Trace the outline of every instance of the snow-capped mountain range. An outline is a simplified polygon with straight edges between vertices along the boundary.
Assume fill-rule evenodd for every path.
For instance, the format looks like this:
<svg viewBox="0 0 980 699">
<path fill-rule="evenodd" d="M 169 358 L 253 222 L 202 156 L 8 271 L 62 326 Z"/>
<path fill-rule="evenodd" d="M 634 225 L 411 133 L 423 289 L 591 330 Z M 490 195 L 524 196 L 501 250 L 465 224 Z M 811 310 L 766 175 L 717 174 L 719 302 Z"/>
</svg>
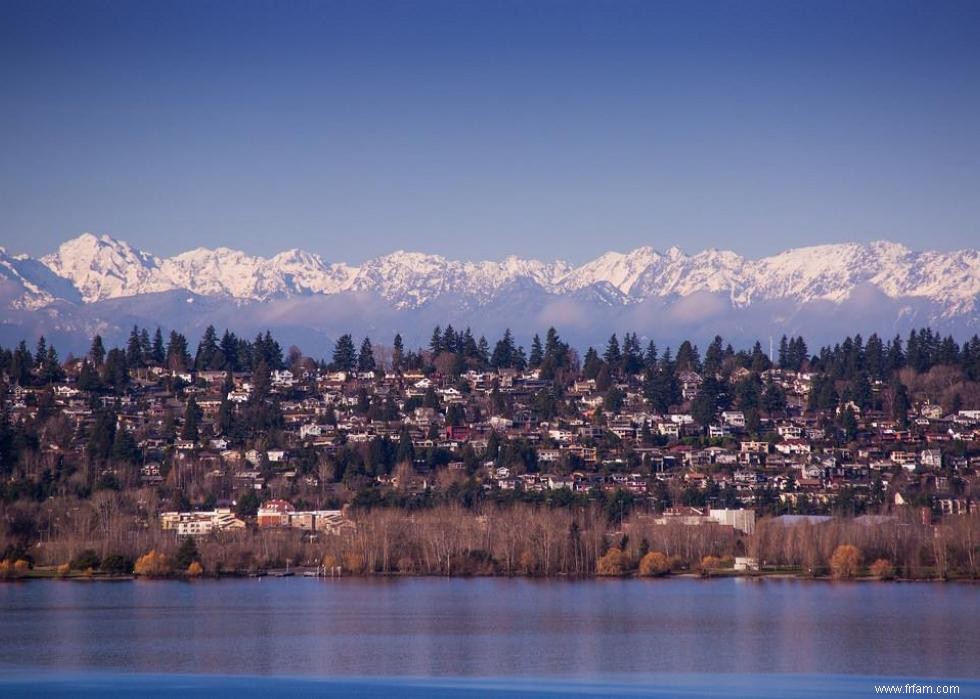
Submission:
<svg viewBox="0 0 980 699">
<path fill-rule="evenodd" d="M 674 246 L 663 253 L 646 246 L 627 253 L 609 252 L 577 268 L 561 260 L 546 262 L 509 257 L 501 261 L 455 261 L 436 255 L 399 251 L 355 265 L 326 262 L 318 255 L 293 248 L 267 259 L 226 248 L 199 248 L 163 259 L 111 237 L 85 234 L 61 244 L 57 251 L 38 260 L 0 252 L 0 274 L 22 282 L 25 292 L 18 305 L 35 309 L 58 299 L 88 303 L 181 289 L 201 296 L 220 296 L 257 301 L 300 295 L 374 292 L 397 308 L 416 308 L 449 293 L 485 304 L 504 288 L 519 282 L 530 282 L 551 294 L 563 295 L 593 286 L 616 292 L 604 297 L 628 304 L 654 297 L 687 296 L 697 292 L 726 293 L 736 307 L 762 300 L 788 299 L 803 303 L 818 300 L 841 302 L 861 285 L 871 285 L 891 298 L 920 297 L 942 304 L 951 315 L 973 311 L 980 288 L 980 251 L 914 252 L 896 243 L 842 244 L 798 248 L 760 259 L 748 259 L 730 251 L 707 250 L 690 256 Z"/>
<path fill-rule="evenodd" d="M 811 320 L 807 312 L 817 308 L 825 324 L 846 317 L 845 310 L 892 326 L 945 322 L 958 329 L 977 328 L 980 293 L 980 251 L 913 251 L 896 243 L 838 244 L 798 248 L 755 260 L 728 251 L 708 250 L 689 255 L 674 246 L 662 252 L 646 246 L 626 253 L 608 252 L 582 265 L 508 257 L 500 261 L 457 261 L 436 255 L 399 251 L 355 265 L 326 261 L 319 255 L 294 249 L 265 258 L 226 248 L 198 248 L 164 259 L 109 236 L 86 233 L 66 242 L 40 260 L 0 250 L 0 305 L 6 306 L 15 326 L 44 321 L 50 332 L 80 331 L 120 323 L 120 308 L 136 320 L 149 316 L 170 325 L 205 323 L 204 310 L 189 311 L 187 300 L 208 308 L 212 314 L 248 305 L 256 322 L 310 325 L 315 312 L 339 317 L 353 303 L 372 303 L 371 318 L 361 317 L 357 322 L 401 324 L 400 317 L 446 316 L 454 322 L 486 322 L 491 319 L 525 318 L 527 322 L 565 324 L 595 330 L 614 321 L 692 328 L 695 321 L 736 324 L 734 332 L 758 332 L 781 327 L 802 332 Z M 322 319 L 322 334 L 337 332 Z"/>
</svg>

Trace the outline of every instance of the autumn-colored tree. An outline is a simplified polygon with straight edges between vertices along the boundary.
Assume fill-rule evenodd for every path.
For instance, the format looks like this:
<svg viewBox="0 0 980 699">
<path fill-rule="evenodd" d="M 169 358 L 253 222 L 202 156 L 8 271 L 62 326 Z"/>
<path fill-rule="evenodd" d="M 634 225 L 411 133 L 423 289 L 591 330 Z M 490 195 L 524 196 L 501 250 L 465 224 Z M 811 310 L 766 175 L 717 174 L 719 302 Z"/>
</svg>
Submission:
<svg viewBox="0 0 980 699">
<path fill-rule="evenodd" d="M 164 555 L 154 550 L 152 550 L 139 558 L 134 567 L 135 574 L 150 577 L 157 577 L 169 574 L 171 571 L 170 563 Z"/>
<path fill-rule="evenodd" d="M 365 567 L 365 561 L 363 556 L 357 553 L 351 552 L 344 556 L 344 570 L 354 575 L 363 574 Z"/>
<path fill-rule="evenodd" d="M 648 552 L 641 560 L 639 566 L 639 572 L 642 577 L 651 577 L 662 576 L 666 574 L 670 571 L 670 563 L 666 555 L 660 552 Z"/>
<path fill-rule="evenodd" d="M 71 567 L 69 563 L 64 563 L 59 565 L 58 564 L 56 571 L 57 577 L 62 578 L 66 577 L 70 571 Z"/>
<path fill-rule="evenodd" d="M 599 558 L 596 564 L 597 574 L 601 576 L 620 576 L 624 575 L 628 567 L 629 560 L 622 550 L 614 547 L 609 549 L 606 554 Z"/>
<path fill-rule="evenodd" d="M 25 574 L 30 569 L 30 564 L 27 560 L 23 559 L 17 559 L 14 564 L 14 568 L 15 574 L 19 576 Z"/>
<path fill-rule="evenodd" d="M 831 556 L 830 565 L 832 573 L 835 578 L 843 579 L 855 577 L 859 573 L 861 555 L 859 550 L 856 546 L 849 544 L 842 544 L 837 547 Z"/>
<path fill-rule="evenodd" d="M 892 579 L 895 575 L 895 569 L 890 560 L 881 558 L 874 561 L 869 568 L 872 575 L 880 579 L 885 580 Z"/>
<path fill-rule="evenodd" d="M 193 578 L 199 577 L 204 573 L 203 567 L 199 561 L 192 561 L 186 570 L 187 576 Z"/>
<path fill-rule="evenodd" d="M 718 556 L 708 555 L 703 557 L 700 564 L 700 568 L 702 572 L 707 572 L 721 568 L 723 564 L 721 559 Z"/>
</svg>

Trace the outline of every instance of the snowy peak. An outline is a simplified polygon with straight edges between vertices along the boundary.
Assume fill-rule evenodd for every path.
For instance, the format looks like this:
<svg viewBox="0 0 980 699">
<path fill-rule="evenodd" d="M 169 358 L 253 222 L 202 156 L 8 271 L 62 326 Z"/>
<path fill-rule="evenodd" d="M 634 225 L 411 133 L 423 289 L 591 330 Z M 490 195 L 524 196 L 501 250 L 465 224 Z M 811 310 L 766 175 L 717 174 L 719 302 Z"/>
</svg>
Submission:
<svg viewBox="0 0 980 699">
<path fill-rule="evenodd" d="M 96 236 L 90 233 L 85 233 L 62 244 L 56 252 L 43 258 L 41 262 L 57 275 L 72 281 L 86 303 L 120 296 L 164 290 L 155 286 L 154 281 L 160 263 L 157 258 L 107 235 Z"/>
<path fill-rule="evenodd" d="M 378 296 L 396 309 L 417 308 L 445 296 L 470 306 L 489 303 L 521 289 L 523 295 L 535 293 L 574 297 L 600 297 L 606 305 L 628 305 L 658 298 L 669 299 L 703 292 L 726 295 L 736 308 L 766 299 L 804 304 L 816 300 L 843 303 L 859 288 L 871 287 L 892 299 L 914 297 L 942 305 L 944 315 L 974 313 L 980 293 L 980 254 L 977 250 L 913 252 L 904 246 L 886 241 L 824 245 L 793 249 L 760 259 L 749 259 L 730 251 L 709 249 L 691 255 L 674 246 L 661 253 L 648 245 L 628 252 L 608 252 L 576 268 L 560 260 L 549 262 L 510 256 L 498 261 L 459 261 L 437 255 L 401 250 L 355 265 L 326 261 L 316 254 L 294 248 L 266 258 L 227 248 L 197 248 L 163 260 L 106 235 L 84 234 L 61 245 L 56 252 L 38 261 L 0 251 L 0 277 L 6 297 L 15 294 L 17 308 L 38 308 L 59 299 L 86 303 L 170 290 L 184 290 L 200 295 L 260 301 L 283 297 L 361 292 Z"/>
<path fill-rule="evenodd" d="M 645 271 L 661 263 L 664 258 L 651 247 L 645 246 L 628 253 L 608 252 L 572 271 L 566 277 L 567 288 L 574 289 L 601 283 L 606 283 L 614 287 L 623 294 L 628 295 L 636 282 Z"/>
</svg>

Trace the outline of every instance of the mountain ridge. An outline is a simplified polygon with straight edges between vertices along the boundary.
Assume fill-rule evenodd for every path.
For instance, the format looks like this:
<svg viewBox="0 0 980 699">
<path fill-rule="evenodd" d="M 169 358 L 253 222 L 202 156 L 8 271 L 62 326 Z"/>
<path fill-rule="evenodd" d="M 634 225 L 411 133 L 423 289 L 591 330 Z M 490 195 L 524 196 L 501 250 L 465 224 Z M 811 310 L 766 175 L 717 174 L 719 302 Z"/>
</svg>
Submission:
<svg viewBox="0 0 980 699">
<path fill-rule="evenodd" d="M 490 336 L 509 328 L 521 338 L 553 326 L 580 348 L 604 343 L 611 333 L 631 329 L 667 345 L 685 339 L 709 342 L 717 333 L 737 344 L 785 334 L 806 336 L 811 342 L 830 341 L 847 332 L 893 336 L 926 325 L 964 339 L 980 330 L 980 254 L 975 250 L 917 252 L 888 241 L 826 245 L 792 249 L 755 260 L 716 248 L 689 254 L 675 247 L 660 252 L 649 245 L 626 252 L 608 252 L 580 265 L 508 256 L 500 260 L 464 261 L 400 249 L 357 265 L 328 261 L 316 254 L 292 248 L 266 258 L 227 248 L 196 248 L 164 259 L 108 236 L 86 234 L 63 243 L 55 252 L 38 259 L 0 251 L 0 345 L 44 337 L 66 351 L 84 351 L 92 335 L 100 333 L 107 342 L 123 343 L 133 326 L 159 326 L 197 337 L 208 324 L 246 334 L 270 329 L 285 341 L 306 348 L 328 347 L 337 336 L 349 332 L 383 339 L 399 331 L 407 343 L 424 345 L 433 326 L 451 323 Z"/>
<path fill-rule="evenodd" d="M 226 247 L 194 249 L 163 259 L 111 236 L 86 233 L 63 243 L 56 251 L 35 261 L 75 288 L 82 303 L 181 289 L 198 295 L 264 301 L 275 298 L 356 291 L 376 293 L 397 308 L 417 308 L 445 294 L 463 295 L 478 304 L 487 302 L 514 281 L 530 281 L 547 293 L 561 296 L 594 286 L 612 301 L 611 288 L 620 294 L 620 303 L 635 303 L 651 298 L 687 297 L 697 292 L 726 293 L 737 308 L 762 300 L 782 299 L 805 303 L 817 300 L 840 302 L 860 286 L 870 284 L 891 298 L 920 297 L 944 305 L 952 315 L 974 312 L 980 288 L 980 253 L 974 249 L 914 252 L 903 245 L 886 241 L 818 245 L 789 249 L 771 256 L 752 259 L 727 250 L 708 249 L 690 255 L 675 247 L 661 252 L 648 245 L 626 252 L 607 252 L 577 267 L 559 259 L 547 261 L 509 256 L 499 261 L 454 260 L 438 255 L 400 250 L 368 260 L 359 265 L 325 261 L 320 255 L 293 248 L 267 258 Z M 41 307 L 55 298 L 65 299 L 65 288 L 51 289 L 33 279 L 25 279 L 33 296 L 20 307 Z M 33 260 L 0 252 L 0 263 L 12 277 Z"/>
</svg>

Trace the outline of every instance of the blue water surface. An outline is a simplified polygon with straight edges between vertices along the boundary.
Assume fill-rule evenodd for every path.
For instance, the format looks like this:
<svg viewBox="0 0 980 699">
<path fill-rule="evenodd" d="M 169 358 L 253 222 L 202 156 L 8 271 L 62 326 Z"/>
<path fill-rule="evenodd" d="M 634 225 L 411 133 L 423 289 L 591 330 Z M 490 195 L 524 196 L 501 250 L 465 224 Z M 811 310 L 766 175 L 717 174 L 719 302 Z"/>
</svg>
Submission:
<svg viewBox="0 0 980 699">
<path fill-rule="evenodd" d="M 342 696 L 550 696 L 576 694 L 615 696 L 875 696 L 875 684 L 958 684 L 961 696 L 980 696 L 980 588 L 974 585 L 873 583 L 836 584 L 790 580 L 694 579 L 553 581 L 514 579 L 406 579 L 332 580 L 267 578 L 192 582 L 140 581 L 119 583 L 36 581 L 0 585 L 0 695 L 257 695 L 309 693 Z"/>
</svg>

